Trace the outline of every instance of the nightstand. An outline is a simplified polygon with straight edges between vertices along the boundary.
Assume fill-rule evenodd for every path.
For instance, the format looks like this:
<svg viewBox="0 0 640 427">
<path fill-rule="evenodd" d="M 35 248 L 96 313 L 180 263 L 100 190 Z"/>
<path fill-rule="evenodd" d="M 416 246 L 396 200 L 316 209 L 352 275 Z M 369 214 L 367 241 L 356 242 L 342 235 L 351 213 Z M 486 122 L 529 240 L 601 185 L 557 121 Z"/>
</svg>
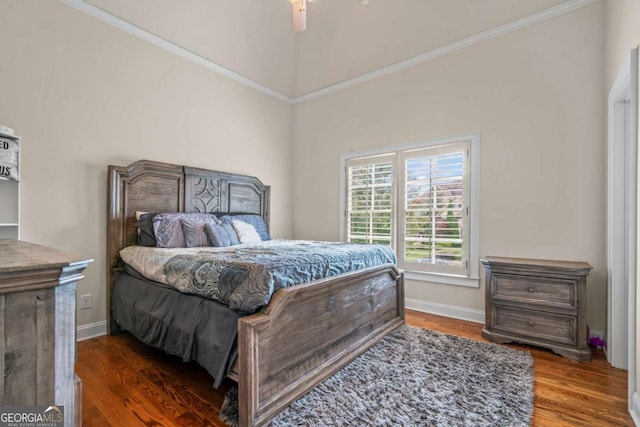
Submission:
<svg viewBox="0 0 640 427">
<path fill-rule="evenodd" d="M 499 257 L 487 257 L 480 261 L 485 269 L 486 323 L 481 335 L 496 343 L 518 342 L 547 348 L 560 355 L 580 361 L 590 360 L 591 353 L 587 343 L 587 327 L 585 318 L 586 304 L 586 278 L 592 268 L 587 262 L 578 262 L 541 260 Z"/>
</svg>

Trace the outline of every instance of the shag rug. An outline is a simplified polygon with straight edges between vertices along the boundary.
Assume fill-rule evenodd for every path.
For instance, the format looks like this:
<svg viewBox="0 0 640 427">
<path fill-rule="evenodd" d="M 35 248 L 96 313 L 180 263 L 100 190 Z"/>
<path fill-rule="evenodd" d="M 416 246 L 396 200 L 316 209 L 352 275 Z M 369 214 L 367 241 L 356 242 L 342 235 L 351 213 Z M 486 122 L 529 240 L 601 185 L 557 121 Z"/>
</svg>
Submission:
<svg viewBox="0 0 640 427">
<path fill-rule="evenodd" d="M 270 426 L 475 426 L 530 426 L 533 411 L 534 387 L 533 360 L 530 353 L 509 348 L 405 325 L 390 334 L 367 351 L 284 410 L 271 422 Z M 233 427 L 237 424 L 237 388 L 233 387 L 227 392 L 220 413 L 220 419 Z"/>
</svg>

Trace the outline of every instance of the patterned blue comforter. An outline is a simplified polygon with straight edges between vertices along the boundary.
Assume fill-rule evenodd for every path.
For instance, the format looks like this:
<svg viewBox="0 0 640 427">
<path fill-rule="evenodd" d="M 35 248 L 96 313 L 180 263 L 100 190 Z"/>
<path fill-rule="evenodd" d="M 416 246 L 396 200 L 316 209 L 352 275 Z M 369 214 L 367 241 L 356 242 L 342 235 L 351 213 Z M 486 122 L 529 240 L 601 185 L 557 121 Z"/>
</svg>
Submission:
<svg viewBox="0 0 640 427">
<path fill-rule="evenodd" d="M 273 293 L 282 288 L 348 272 L 388 263 L 396 264 L 396 256 L 389 246 L 325 242 L 280 240 L 267 241 L 221 248 L 193 248 L 165 249 L 134 246 L 123 249 L 120 253 L 122 260 L 149 279 L 174 287 L 182 292 L 195 294 L 218 301 L 241 313 L 252 313 L 267 305 Z"/>
</svg>

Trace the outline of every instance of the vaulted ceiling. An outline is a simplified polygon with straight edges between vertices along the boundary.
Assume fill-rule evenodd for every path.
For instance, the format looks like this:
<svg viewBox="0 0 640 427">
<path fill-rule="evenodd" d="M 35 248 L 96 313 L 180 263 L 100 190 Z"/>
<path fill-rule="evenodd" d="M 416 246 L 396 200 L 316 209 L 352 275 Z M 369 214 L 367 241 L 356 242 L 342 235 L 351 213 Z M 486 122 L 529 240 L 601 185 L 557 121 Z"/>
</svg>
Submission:
<svg viewBox="0 0 640 427">
<path fill-rule="evenodd" d="M 342 81 L 347 80 L 425 53 L 559 5 L 578 2 L 571 0 L 372 0 L 365 7 L 354 0 L 317 0 L 308 5 L 307 31 L 294 34 L 291 22 L 291 6 L 287 0 L 85 0 L 86 2 L 262 85 L 291 97 L 299 96 Z"/>
</svg>

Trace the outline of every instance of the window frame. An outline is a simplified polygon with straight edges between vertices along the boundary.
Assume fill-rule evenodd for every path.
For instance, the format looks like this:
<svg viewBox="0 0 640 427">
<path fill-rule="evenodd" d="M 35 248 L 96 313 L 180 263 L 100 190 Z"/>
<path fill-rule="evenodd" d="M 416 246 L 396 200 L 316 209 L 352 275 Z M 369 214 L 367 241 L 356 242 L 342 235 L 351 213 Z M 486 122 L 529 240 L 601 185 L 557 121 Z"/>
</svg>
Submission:
<svg viewBox="0 0 640 427">
<path fill-rule="evenodd" d="M 394 194 L 392 218 L 394 226 L 392 230 L 392 247 L 397 251 L 400 247 L 400 222 L 401 210 L 399 204 L 401 200 L 399 193 L 404 190 L 402 185 L 404 180 L 399 176 L 405 168 L 399 166 L 404 152 L 435 147 L 439 145 L 448 145 L 457 143 L 468 142 L 469 151 L 468 160 L 468 202 L 467 206 L 469 211 L 467 223 L 468 229 L 468 268 L 467 275 L 410 270 L 410 266 L 405 266 L 405 278 L 409 279 L 434 283 L 464 286 L 478 288 L 480 284 L 479 273 L 479 183 L 480 173 L 479 169 L 480 139 L 479 131 L 442 137 L 415 141 L 406 143 L 344 153 L 340 154 L 340 240 L 345 241 L 347 234 L 347 165 L 348 161 L 358 161 L 377 156 L 390 155 L 395 155 L 396 161 L 394 168 Z"/>
</svg>

